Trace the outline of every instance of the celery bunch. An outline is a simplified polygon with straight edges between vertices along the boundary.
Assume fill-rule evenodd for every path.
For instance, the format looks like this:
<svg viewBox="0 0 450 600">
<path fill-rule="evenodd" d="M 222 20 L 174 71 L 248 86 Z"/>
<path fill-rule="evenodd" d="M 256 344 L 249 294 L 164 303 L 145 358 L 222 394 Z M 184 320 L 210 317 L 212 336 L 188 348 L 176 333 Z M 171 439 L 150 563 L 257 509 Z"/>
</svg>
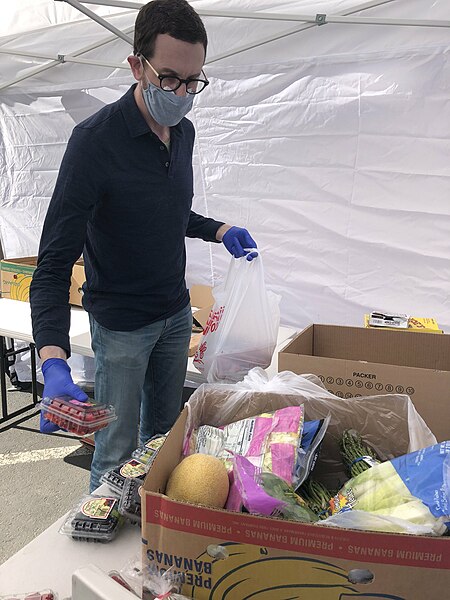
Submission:
<svg viewBox="0 0 450 600">
<path fill-rule="evenodd" d="M 332 502 L 332 515 L 349 508 L 359 510 L 381 516 L 404 520 L 419 525 L 428 525 L 436 520 L 426 505 L 420 500 L 412 495 L 390 461 L 385 461 L 365 471 L 347 482 Z"/>
</svg>

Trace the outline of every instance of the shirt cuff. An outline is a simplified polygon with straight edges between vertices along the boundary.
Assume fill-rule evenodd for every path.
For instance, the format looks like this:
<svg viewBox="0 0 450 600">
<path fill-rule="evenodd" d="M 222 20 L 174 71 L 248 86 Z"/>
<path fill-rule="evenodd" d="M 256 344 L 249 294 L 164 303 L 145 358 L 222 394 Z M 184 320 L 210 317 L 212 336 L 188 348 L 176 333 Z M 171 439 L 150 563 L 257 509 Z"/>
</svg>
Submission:
<svg viewBox="0 0 450 600">
<path fill-rule="evenodd" d="M 35 344 L 39 354 L 42 347 L 47 346 L 56 346 L 62 348 L 66 353 L 68 359 L 72 353 L 71 352 L 69 336 L 57 331 L 53 330 L 44 330 L 34 335 Z"/>
</svg>

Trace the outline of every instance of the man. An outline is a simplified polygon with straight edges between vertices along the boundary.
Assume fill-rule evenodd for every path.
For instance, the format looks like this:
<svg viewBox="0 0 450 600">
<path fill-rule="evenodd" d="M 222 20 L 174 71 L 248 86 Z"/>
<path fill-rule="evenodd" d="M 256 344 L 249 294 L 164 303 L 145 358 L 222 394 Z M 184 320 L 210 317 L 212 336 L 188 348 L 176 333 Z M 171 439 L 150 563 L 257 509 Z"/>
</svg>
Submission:
<svg viewBox="0 0 450 600">
<path fill-rule="evenodd" d="M 96 435 L 91 475 L 91 491 L 98 487 L 102 474 L 130 456 L 139 439 L 142 444 L 153 435 L 168 432 L 180 410 L 192 321 L 188 292 L 185 283 L 185 237 L 197 237 L 209 242 L 222 242 L 234 257 L 255 257 L 247 250 L 257 246 L 247 231 L 191 212 L 193 189 L 192 154 L 194 131 L 192 124 L 184 116 L 190 111 L 194 99 L 208 84 L 203 68 L 207 44 L 207 36 L 201 19 L 185 0 L 154 0 L 140 9 L 135 26 L 134 54 L 127 59 L 137 83 L 118 101 L 105 107 L 75 128 L 67 146 L 43 228 L 38 261 L 31 288 L 31 302 L 34 338 L 43 363 L 44 396 L 67 394 L 83 402 L 88 397 L 72 381 L 66 359 L 70 356 L 68 291 L 72 266 L 83 252 L 86 276 L 82 306 L 89 312 L 92 341 L 95 358 L 95 400 L 114 406 L 118 419 Z M 56 431 L 56 426 L 41 418 L 41 431 Z"/>
</svg>

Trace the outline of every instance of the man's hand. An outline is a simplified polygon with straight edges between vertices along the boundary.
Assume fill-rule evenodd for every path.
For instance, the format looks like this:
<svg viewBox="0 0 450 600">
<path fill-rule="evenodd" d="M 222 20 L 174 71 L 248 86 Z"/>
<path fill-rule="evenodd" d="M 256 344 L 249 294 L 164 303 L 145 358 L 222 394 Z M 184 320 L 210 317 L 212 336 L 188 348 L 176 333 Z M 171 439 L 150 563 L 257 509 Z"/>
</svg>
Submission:
<svg viewBox="0 0 450 600">
<path fill-rule="evenodd" d="M 87 400 L 88 396 L 74 383 L 70 374 L 71 370 L 69 366 L 65 360 L 61 358 L 49 358 L 43 362 L 41 369 L 44 379 L 44 384 L 43 397 L 52 397 L 66 395 L 79 401 L 83 402 Z M 43 413 L 41 410 L 40 421 L 40 431 L 44 433 L 52 433 L 60 429 L 57 425 L 48 420 L 43 417 Z"/>
<path fill-rule="evenodd" d="M 245 256 L 250 261 L 258 255 L 258 252 L 253 252 L 250 250 L 257 248 L 256 243 L 245 228 L 241 228 L 236 226 L 232 226 L 223 234 L 222 241 L 227 249 L 236 259 Z"/>
</svg>

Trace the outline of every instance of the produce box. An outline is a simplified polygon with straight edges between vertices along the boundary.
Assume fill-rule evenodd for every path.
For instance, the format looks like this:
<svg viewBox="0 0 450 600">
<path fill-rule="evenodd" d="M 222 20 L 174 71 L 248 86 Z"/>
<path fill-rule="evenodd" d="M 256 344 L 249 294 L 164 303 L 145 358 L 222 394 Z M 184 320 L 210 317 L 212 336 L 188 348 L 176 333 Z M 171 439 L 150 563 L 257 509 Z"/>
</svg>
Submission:
<svg viewBox="0 0 450 600">
<path fill-rule="evenodd" d="M 29 300 L 29 290 L 33 274 L 36 267 L 37 261 L 36 257 L 6 259 L 0 260 L 1 278 L 1 294 L 3 298 L 8 298 L 28 302 Z M 73 267 L 69 295 L 70 293 L 69 301 L 71 305 L 82 306 L 82 285 L 85 281 L 84 266 L 83 261 L 81 260 L 75 263 Z"/>
<path fill-rule="evenodd" d="M 204 285 L 193 285 L 189 290 L 193 316 L 193 329 L 189 349 L 188 356 L 194 356 L 202 336 L 202 331 L 206 324 L 211 308 L 214 304 L 214 300 L 211 287 Z"/>
<path fill-rule="evenodd" d="M 417 410 L 435 435 L 438 441 L 450 440 L 450 334 L 424 336 L 406 335 L 390 330 L 314 324 L 303 330 L 278 354 L 278 371 L 291 371 L 298 374 L 307 373 L 317 374 L 329 391 L 340 397 L 362 396 L 372 394 L 396 393 L 409 395 Z"/>
<path fill-rule="evenodd" d="M 161 448 L 146 478 L 142 495 L 142 518 L 143 562 L 180 575 L 183 582 L 182 593 L 195 599 L 208 600 L 238 599 L 254 597 L 281 600 L 288 598 L 304 598 L 308 600 L 341 600 L 353 598 L 403 600 L 422 600 L 426 598 L 444 598 L 450 582 L 450 538 L 435 538 L 335 529 L 196 506 L 171 500 L 163 495 L 169 475 L 181 459 L 184 432 L 189 410 L 185 408 Z M 255 394 L 251 408 L 247 402 L 235 417 L 243 418 L 242 411 L 267 411 L 267 394 Z M 224 397 L 211 395 L 207 408 L 209 413 L 219 410 Z M 450 408 L 444 417 L 449 420 Z"/>
</svg>

